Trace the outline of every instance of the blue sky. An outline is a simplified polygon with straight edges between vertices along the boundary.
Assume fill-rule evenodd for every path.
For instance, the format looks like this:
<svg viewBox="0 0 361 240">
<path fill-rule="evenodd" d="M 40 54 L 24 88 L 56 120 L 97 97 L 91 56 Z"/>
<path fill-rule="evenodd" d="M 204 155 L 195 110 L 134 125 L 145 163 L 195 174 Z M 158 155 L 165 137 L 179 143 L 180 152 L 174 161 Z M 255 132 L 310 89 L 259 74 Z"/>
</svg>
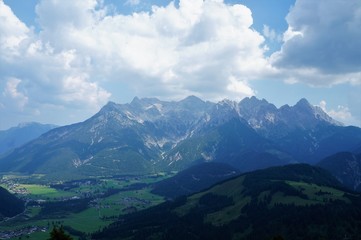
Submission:
<svg viewBox="0 0 361 240">
<path fill-rule="evenodd" d="M 189 95 L 195 95 L 205 100 L 218 101 L 226 98 L 237 101 L 253 95 L 259 98 L 264 98 L 278 106 L 286 104 L 292 105 L 305 96 L 313 105 L 319 105 L 331 116 L 347 125 L 361 126 L 361 30 L 361 2 L 357 0 L 240 0 L 186 0 L 174 1 L 154 0 L 150 1 L 138 0 L 79 0 L 0 0 L 0 129 L 6 129 L 21 122 L 34 121 L 63 125 L 82 121 L 96 113 L 108 101 L 123 103 L 130 102 L 134 96 L 143 97 L 158 97 L 164 100 L 179 100 Z"/>
</svg>

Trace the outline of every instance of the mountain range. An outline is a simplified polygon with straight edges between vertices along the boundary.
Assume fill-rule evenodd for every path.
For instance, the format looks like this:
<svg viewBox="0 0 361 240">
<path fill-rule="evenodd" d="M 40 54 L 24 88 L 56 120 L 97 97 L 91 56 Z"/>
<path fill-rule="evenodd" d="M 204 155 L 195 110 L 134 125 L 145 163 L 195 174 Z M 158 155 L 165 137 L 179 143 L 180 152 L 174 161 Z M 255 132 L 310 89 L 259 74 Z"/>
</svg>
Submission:
<svg viewBox="0 0 361 240">
<path fill-rule="evenodd" d="M 0 154 L 4 153 L 22 145 L 38 137 L 44 133 L 58 126 L 53 125 L 49 124 L 44 124 L 33 122 L 26 123 L 22 123 L 15 127 L 5 130 L 0 131 Z"/>
<path fill-rule="evenodd" d="M 96 114 L 83 122 L 57 128 L 46 133 L 0 158 L 0 168 L 2 172 L 42 173 L 54 177 L 69 178 L 106 175 L 151 173 L 159 171 L 182 170 L 201 162 L 217 162 L 229 164 L 243 172 L 278 165 L 293 163 L 315 163 L 328 156 L 343 151 L 351 151 L 361 145 L 361 129 L 353 126 L 344 126 L 330 117 L 319 107 L 311 105 L 306 99 L 302 99 L 293 106 L 285 105 L 279 108 L 265 100 L 260 100 L 254 97 L 246 98 L 239 102 L 225 100 L 215 103 L 204 101 L 194 96 L 190 96 L 180 101 L 164 101 L 154 98 L 135 99 L 130 103 L 124 104 L 108 103 Z"/>
</svg>

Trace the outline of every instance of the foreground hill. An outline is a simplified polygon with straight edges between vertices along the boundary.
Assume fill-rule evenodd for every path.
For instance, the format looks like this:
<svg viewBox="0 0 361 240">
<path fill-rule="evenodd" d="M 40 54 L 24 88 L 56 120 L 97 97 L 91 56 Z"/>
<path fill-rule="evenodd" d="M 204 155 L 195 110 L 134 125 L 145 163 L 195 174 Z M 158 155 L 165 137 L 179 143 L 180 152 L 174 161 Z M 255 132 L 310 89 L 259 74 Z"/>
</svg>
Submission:
<svg viewBox="0 0 361 240">
<path fill-rule="evenodd" d="M 5 218 L 12 217 L 23 212 L 25 208 L 24 203 L 24 202 L 16 197 L 10 193 L 5 189 L 1 187 L 0 188 L 0 221 L 4 219 Z"/>
<path fill-rule="evenodd" d="M 170 178 L 161 181 L 154 184 L 153 187 L 152 193 L 163 196 L 167 198 L 173 199 L 185 195 L 189 195 L 191 194 L 207 188 L 213 185 L 218 182 L 220 182 L 235 176 L 239 174 L 239 171 L 237 169 L 225 164 L 221 163 L 203 163 L 189 168 L 180 172 L 174 176 Z"/>
<path fill-rule="evenodd" d="M 50 130 L 56 127 L 55 125 L 46 124 L 42 124 L 33 122 L 31 123 L 23 123 L 9 129 L 0 131 L 0 154 L 4 153 L 15 148 L 20 146 L 36 138 Z"/>
<path fill-rule="evenodd" d="M 286 239 L 342 239 L 346 236 L 352 239 L 361 235 L 361 200 L 360 196 L 343 189 L 338 181 L 326 171 L 320 168 L 302 164 L 277 167 L 248 173 L 216 185 L 202 192 L 186 197 L 181 198 L 173 202 L 167 202 L 156 207 L 119 218 L 119 222 L 111 225 L 106 229 L 93 235 L 93 239 L 263 239 L 271 239 L 275 237 L 282 237 Z"/>
<path fill-rule="evenodd" d="M 245 99 L 238 103 L 227 100 L 216 103 L 206 102 L 194 96 L 178 101 L 163 101 L 153 98 L 135 99 L 130 104 L 118 104 L 110 102 L 92 117 L 83 122 L 54 129 L 25 145 L 0 158 L 0 169 L 4 172 L 40 173 L 63 179 L 68 178 L 122 174 L 138 174 L 151 173 L 159 171 L 182 170 L 197 163 L 208 162 L 221 162 L 237 168 L 243 172 L 273 166 L 299 162 L 314 163 L 327 156 L 342 151 L 347 151 L 361 145 L 361 129 L 356 127 L 345 127 L 328 116 L 321 108 L 310 105 L 304 98 L 292 107 L 287 105 L 277 108 L 272 104 L 254 97 Z"/>
<path fill-rule="evenodd" d="M 330 156 L 322 160 L 317 165 L 327 170 L 333 175 L 345 186 L 352 190 L 361 191 L 361 154 L 356 154 L 349 152 L 341 152 Z"/>
</svg>

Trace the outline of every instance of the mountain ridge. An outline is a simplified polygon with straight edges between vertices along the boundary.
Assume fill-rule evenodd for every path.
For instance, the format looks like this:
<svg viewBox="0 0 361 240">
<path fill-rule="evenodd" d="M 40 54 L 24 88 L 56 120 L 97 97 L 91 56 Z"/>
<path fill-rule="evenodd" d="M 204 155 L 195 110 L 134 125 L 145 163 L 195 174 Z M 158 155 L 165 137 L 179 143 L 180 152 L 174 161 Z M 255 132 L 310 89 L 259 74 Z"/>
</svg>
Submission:
<svg viewBox="0 0 361 240">
<path fill-rule="evenodd" d="M 361 129 L 356 127 L 344 127 L 330 117 L 319 108 L 313 106 L 304 98 L 293 106 L 285 105 L 278 108 L 264 99 L 246 98 L 239 102 L 224 100 L 217 103 L 208 102 L 194 96 L 190 96 L 180 101 L 163 101 L 153 98 L 140 99 L 136 97 L 130 103 L 120 104 L 109 102 L 97 113 L 85 121 L 54 129 L 0 159 L 0 168 L 4 171 L 53 174 L 63 177 L 68 176 L 101 175 L 125 173 L 147 173 L 157 171 L 182 170 L 196 163 L 213 161 L 226 163 L 238 168 L 243 172 L 271 166 L 300 162 L 314 163 L 327 156 L 340 151 L 346 151 L 361 143 Z M 340 144 L 340 139 L 348 139 Z"/>
<path fill-rule="evenodd" d="M 22 145 L 36 138 L 50 130 L 57 127 L 56 125 L 48 124 L 43 124 L 35 122 L 23 122 L 14 127 L 4 130 L 0 130 L 0 154 L 4 153 Z"/>
<path fill-rule="evenodd" d="M 317 165 L 318 166 L 327 170 L 339 180 L 343 185 L 347 187 L 351 190 L 357 191 L 361 192 L 361 153 L 359 154 L 354 153 L 350 152 L 340 152 L 335 154 L 334 154 L 325 158 L 320 161 Z"/>
<path fill-rule="evenodd" d="M 203 191 L 138 212 L 120 217 L 119 221 L 112 224 L 103 230 L 93 234 L 92 238 L 97 239 L 254 239 L 342 239 L 345 235 L 353 237 L 359 236 L 360 232 L 358 225 L 361 221 L 360 215 L 361 197 L 341 187 L 339 182 L 329 173 L 323 169 L 305 164 L 295 164 L 281 167 L 274 167 L 243 174 L 216 184 Z"/>
</svg>

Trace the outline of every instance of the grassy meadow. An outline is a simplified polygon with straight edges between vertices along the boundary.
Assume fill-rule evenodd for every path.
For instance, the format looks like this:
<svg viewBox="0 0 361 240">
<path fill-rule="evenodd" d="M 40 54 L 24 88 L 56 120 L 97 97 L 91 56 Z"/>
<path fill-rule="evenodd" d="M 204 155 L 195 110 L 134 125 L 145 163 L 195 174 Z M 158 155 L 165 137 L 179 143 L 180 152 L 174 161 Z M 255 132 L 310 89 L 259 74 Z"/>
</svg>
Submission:
<svg viewBox="0 0 361 240">
<path fill-rule="evenodd" d="M 118 219 L 119 216 L 130 212 L 142 210 L 160 203 L 164 201 L 163 197 L 151 193 L 151 188 L 147 185 L 160 180 L 171 176 L 164 173 L 150 176 L 129 176 L 116 178 L 102 178 L 87 180 L 78 180 L 74 182 L 44 185 L 42 180 L 38 182 L 30 177 L 5 176 L 6 181 L 2 181 L 1 185 L 8 189 L 27 201 L 26 211 L 22 214 L 6 221 L 0 223 L 0 232 L 15 232 L 19 233 L 25 229 L 34 226 L 38 227 L 39 230 L 29 234 L 22 234 L 10 239 L 17 239 L 44 240 L 48 238 L 53 225 L 61 225 L 76 239 L 80 238 L 80 232 L 86 235 L 102 229 Z M 74 211 L 68 210 L 67 203 L 79 201 L 79 210 L 75 204 Z M 46 204 L 54 204 L 54 214 L 49 213 L 46 209 L 51 208 Z M 56 212 L 56 207 L 65 211 Z M 65 207 L 61 207 L 63 203 Z"/>
</svg>

